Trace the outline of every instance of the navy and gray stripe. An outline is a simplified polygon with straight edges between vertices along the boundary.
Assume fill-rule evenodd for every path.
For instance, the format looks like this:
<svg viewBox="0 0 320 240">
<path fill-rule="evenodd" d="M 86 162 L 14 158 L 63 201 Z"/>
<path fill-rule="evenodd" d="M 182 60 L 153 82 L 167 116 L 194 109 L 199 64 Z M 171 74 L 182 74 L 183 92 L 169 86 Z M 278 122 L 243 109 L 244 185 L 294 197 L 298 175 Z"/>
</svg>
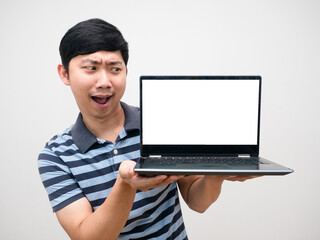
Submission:
<svg viewBox="0 0 320 240">
<path fill-rule="evenodd" d="M 116 142 L 113 143 L 96 138 L 84 125 L 81 114 L 79 116 L 74 126 L 67 129 L 61 134 L 56 136 L 49 141 L 39 156 L 38 162 L 39 172 L 44 186 L 47 191 L 53 211 L 57 211 L 77 200 L 86 196 L 92 206 L 94 211 L 104 202 L 111 190 L 117 178 L 119 167 L 122 161 L 130 159 L 136 161 L 140 158 L 139 112 L 138 109 L 121 103 L 125 113 L 126 119 L 125 125 Z M 133 206 L 127 222 L 118 239 L 187 239 L 180 206 L 176 182 L 167 186 L 153 189 L 146 192 L 137 191 Z"/>
</svg>

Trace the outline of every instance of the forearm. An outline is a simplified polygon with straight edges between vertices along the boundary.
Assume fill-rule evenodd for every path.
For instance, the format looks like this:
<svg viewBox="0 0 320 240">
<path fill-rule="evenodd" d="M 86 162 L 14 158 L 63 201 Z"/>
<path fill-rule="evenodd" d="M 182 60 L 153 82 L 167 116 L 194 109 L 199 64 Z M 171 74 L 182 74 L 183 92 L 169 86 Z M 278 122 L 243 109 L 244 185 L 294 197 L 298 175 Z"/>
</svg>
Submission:
<svg viewBox="0 0 320 240">
<path fill-rule="evenodd" d="M 104 203 L 98 207 L 96 211 L 92 212 L 92 208 L 87 198 L 83 198 L 67 206 L 56 213 L 60 223 L 69 235 L 71 239 L 88 239 L 92 240 L 101 239 L 116 239 L 125 225 L 131 211 L 135 196 L 137 190 L 146 191 L 149 189 L 167 185 L 182 178 L 184 176 L 170 176 L 160 175 L 148 178 L 140 176 L 133 171 L 133 169 L 136 163 L 133 161 L 127 160 L 122 162 L 119 169 L 119 174 L 116 181 Z"/>
<path fill-rule="evenodd" d="M 186 202 L 190 208 L 198 212 L 202 213 L 206 211 L 209 206 L 217 200 L 220 194 L 223 181 L 223 179 L 218 176 L 203 176 L 192 183 L 187 193 L 187 197 L 185 198 Z"/>
<path fill-rule="evenodd" d="M 66 229 L 71 239 L 115 239 L 118 237 L 126 222 L 130 213 L 134 199 L 136 191 L 129 186 L 128 184 L 124 183 L 120 177 L 118 177 L 113 188 L 108 197 L 102 205 L 94 212 L 90 214 L 80 223 L 76 225 L 75 229 Z"/>
</svg>

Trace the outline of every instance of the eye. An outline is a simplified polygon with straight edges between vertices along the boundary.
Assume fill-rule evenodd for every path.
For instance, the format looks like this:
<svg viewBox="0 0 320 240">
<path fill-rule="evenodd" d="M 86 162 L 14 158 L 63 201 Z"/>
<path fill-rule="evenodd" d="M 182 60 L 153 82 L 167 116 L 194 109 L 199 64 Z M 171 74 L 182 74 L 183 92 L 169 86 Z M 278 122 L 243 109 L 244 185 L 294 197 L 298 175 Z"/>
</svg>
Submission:
<svg viewBox="0 0 320 240">
<path fill-rule="evenodd" d="M 121 68 L 115 67 L 111 69 L 113 73 L 114 72 L 117 73 L 121 71 Z"/>
<path fill-rule="evenodd" d="M 97 70 L 96 66 L 83 66 L 82 68 L 85 72 L 89 73 L 94 72 Z"/>
<path fill-rule="evenodd" d="M 86 68 L 85 66 L 86 70 L 91 71 L 95 71 L 96 69 L 96 67 L 94 66 L 86 66 Z"/>
</svg>

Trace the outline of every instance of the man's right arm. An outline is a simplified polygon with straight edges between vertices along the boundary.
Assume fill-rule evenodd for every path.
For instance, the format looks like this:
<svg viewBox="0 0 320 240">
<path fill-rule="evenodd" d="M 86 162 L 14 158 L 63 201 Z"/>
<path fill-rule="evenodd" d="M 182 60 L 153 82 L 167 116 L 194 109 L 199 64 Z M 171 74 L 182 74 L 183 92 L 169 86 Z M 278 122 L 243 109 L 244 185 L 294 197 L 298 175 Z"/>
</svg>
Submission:
<svg viewBox="0 0 320 240">
<path fill-rule="evenodd" d="M 150 178 L 141 177 L 132 170 L 136 162 L 130 161 L 124 161 L 120 166 L 118 177 L 110 193 L 104 203 L 93 212 L 90 203 L 86 198 L 82 198 L 76 201 L 56 212 L 57 217 L 60 223 L 72 240 L 73 239 L 115 239 L 118 237 L 126 222 L 130 213 L 134 200 L 137 188 L 143 191 L 146 191 L 151 188 L 163 186 L 180 179 L 183 176 L 165 176 L 163 175 Z"/>
<path fill-rule="evenodd" d="M 82 198 L 56 212 L 57 217 L 60 223 L 71 239 L 116 239 L 124 226 L 131 210 L 135 195 L 135 190 L 130 187 L 129 185 L 122 181 L 120 177 L 118 177 L 113 188 L 105 202 L 94 212 L 87 198 Z"/>
</svg>

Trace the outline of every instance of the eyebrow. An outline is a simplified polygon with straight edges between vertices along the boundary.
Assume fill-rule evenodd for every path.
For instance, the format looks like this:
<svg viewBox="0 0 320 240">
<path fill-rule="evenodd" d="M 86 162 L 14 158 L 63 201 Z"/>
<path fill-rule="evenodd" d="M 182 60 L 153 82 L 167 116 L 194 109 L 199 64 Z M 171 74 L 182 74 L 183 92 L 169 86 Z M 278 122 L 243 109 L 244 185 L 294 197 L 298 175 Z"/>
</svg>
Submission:
<svg viewBox="0 0 320 240">
<path fill-rule="evenodd" d="M 111 65 L 112 66 L 116 65 L 120 65 L 124 64 L 120 61 L 111 61 L 106 63 L 108 64 L 106 65 Z"/>
<path fill-rule="evenodd" d="M 86 63 L 97 64 L 101 64 L 101 59 L 100 61 L 98 60 L 87 58 L 84 59 L 80 62 L 82 63 Z"/>
<path fill-rule="evenodd" d="M 82 60 L 81 63 L 86 63 L 97 64 L 95 65 L 99 64 L 102 64 L 102 62 L 103 61 L 94 59 L 88 58 L 86 58 Z M 122 65 L 124 64 L 120 61 L 107 61 L 106 65 L 114 66 L 117 65 Z"/>
</svg>

